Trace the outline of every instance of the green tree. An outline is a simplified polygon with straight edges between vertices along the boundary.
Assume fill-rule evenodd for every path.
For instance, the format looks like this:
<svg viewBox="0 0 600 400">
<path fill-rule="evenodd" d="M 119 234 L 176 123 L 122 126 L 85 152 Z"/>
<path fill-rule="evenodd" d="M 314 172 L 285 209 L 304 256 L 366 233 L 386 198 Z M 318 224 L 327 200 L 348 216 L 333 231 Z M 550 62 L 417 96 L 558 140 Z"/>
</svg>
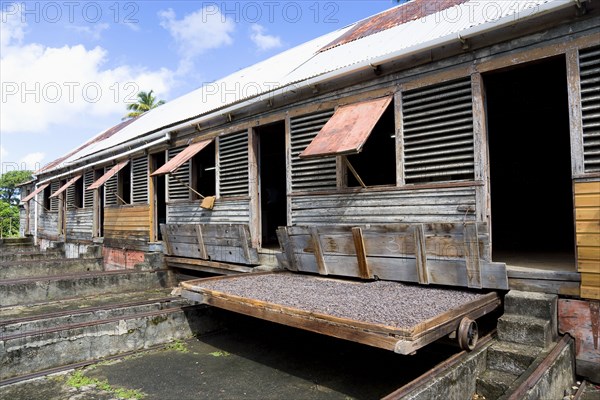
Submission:
<svg viewBox="0 0 600 400">
<path fill-rule="evenodd" d="M 32 175 L 32 172 L 27 170 L 23 171 L 18 170 L 16 171 L 10 171 L 0 176 L 0 200 L 9 203 L 7 204 L 17 205 L 19 201 L 20 190 L 17 186 L 31 179 Z"/>
<path fill-rule="evenodd" d="M 16 205 L 10 204 L 4 200 L 0 200 L 0 229 L 3 237 L 18 236 L 19 234 L 19 207 Z"/>
<path fill-rule="evenodd" d="M 137 95 L 137 103 L 127 104 L 127 110 L 130 111 L 123 119 L 134 118 L 148 111 L 161 105 L 166 104 L 164 100 L 157 101 L 153 94 L 153 90 L 148 91 L 150 92 L 140 91 Z"/>
</svg>

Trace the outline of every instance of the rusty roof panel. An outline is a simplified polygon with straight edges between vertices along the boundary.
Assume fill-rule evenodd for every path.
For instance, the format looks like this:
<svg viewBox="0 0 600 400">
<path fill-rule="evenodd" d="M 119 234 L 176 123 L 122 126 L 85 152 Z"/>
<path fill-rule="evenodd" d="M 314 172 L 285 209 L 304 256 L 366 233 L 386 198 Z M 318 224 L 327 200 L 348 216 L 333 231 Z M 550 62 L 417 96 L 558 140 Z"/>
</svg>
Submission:
<svg viewBox="0 0 600 400">
<path fill-rule="evenodd" d="M 110 170 L 107 172 L 90 186 L 86 189 L 88 190 L 92 190 L 97 189 L 103 185 L 112 177 L 116 174 L 129 163 L 129 159 L 122 161 L 116 165 Z"/>
<path fill-rule="evenodd" d="M 32 199 L 33 198 L 51 184 L 49 183 L 47 183 L 40 186 L 35 190 L 31 193 L 21 200 L 21 203 L 25 203 Z"/>
<path fill-rule="evenodd" d="M 210 139 L 195 143 L 190 145 L 173 158 L 166 163 L 156 171 L 150 175 L 152 176 L 156 176 L 173 173 L 183 164 L 205 148 L 211 143 L 212 143 L 214 139 Z"/>
<path fill-rule="evenodd" d="M 440 12 L 454 6 L 467 2 L 469 0 L 413 0 L 402 5 L 378 14 L 370 18 L 357 22 L 352 28 L 332 42 L 323 47 L 320 51 L 326 51 L 334 47 L 348 43 L 353 41 L 397 26 L 415 20 Z"/>
<path fill-rule="evenodd" d="M 332 117 L 325 125 L 305 150 L 299 155 L 301 158 L 330 156 L 334 155 L 353 154 L 360 152 L 373 129 L 392 100 L 392 96 L 380 98 L 342 106 L 337 109 Z"/>
<path fill-rule="evenodd" d="M 73 184 L 82 177 L 82 175 L 78 175 L 70 180 L 56 191 L 56 192 L 51 195 L 50 198 L 53 198 L 58 196 L 66 190 Z"/>
</svg>

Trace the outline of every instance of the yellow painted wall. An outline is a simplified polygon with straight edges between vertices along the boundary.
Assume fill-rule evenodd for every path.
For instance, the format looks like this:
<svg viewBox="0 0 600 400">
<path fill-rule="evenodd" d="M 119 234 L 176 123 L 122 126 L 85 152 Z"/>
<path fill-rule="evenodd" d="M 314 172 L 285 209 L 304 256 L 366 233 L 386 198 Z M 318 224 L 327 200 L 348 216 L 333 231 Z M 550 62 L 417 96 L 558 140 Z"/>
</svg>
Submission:
<svg viewBox="0 0 600 400">
<path fill-rule="evenodd" d="M 578 261 L 578 269 L 581 274 L 581 297 L 591 299 L 600 299 L 600 180 L 595 182 L 575 183 L 575 210 L 577 247 Z"/>
</svg>

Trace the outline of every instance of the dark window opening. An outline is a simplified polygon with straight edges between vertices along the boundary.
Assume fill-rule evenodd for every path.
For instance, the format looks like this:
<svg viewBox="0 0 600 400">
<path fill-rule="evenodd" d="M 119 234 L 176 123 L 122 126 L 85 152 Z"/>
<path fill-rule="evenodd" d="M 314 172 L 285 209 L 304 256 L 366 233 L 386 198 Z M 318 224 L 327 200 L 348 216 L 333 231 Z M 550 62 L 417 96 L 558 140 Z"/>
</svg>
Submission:
<svg viewBox="0 0 600 400">
<path fill-rule="evenodd" d="M 82 176 L 81 178 L 77 180 L 74 184 L 73 202 L 73 206 L 77 208 L 83 208 L 84 190 L 84 180 Z"/>
<path fill-rule="evenodd" d="M 47 211 L 49 211 L 51 207 L 51 201 L 50 197 L 52 193 L 52 189 L 51 186 L 53 185 L 49 185 L 44 189 L 43 194 L 43 208 Z"/>
<path fill-rule="evenodd" d="M 120 204 L 131 204 L 131 163 L 129 163 L 119 171 L 118 176 L 118 189 L 117 193 L 119 197 L 118 202 Z"/>
<path fill-rule="evenodd" d="M 98 204 L 95 204 L 95 213 L 97 213 L 95 220 L 97 224 L 94 228 L 95 230 L 95 236 L 99 237 L 103 237 L 104 213 L 104 185 L 102 185 L 97 189 L 94 190 L 97 191 L 97 198 Z M 101 178 L 104 174 L 104 169 L 98 169 L 94 171 L 94 182 Z"/>
<path fill-rule="evenodd" d="M 158 176 L 152 177 L 154 183 L 155 219 L 156 223 L 155 230 L 155 236 L 158 241 L 162 240 L 162 234 L 159 225 L 167 223 L 166 189 L 166 175 L 160 175 Z M 166 163 L 166 156 L 164 152 L 160 152 L 152 155 L 152 171 L 155 171 Z"/>
<path fill-rule="evenodd" d="M 259 163 L 261 216 L 262 228 L 262 247 L 279 247 L 276 232 L 278 227 L 287 225 L 287 203 L 286 180 L 285 122 L 278 122 L 256 129 L 259 143 Z"/>
<path fill-rule="evenodd" d="M 214 196 L 216 192 L 216 179 L 215 156 L 215 151 L 216 149 L 214 141 L 202 150 L 192 158 L 192 188 L 205 197 L 208 196 Z M 192 192 L 192 198 L 197 199 L 199 196 Z"/>
<path fill-rule="evenodd" d="M 396 159 L 395 122 L 393 101 L 385 111 L 369 136 L 361 152 L 357 154 L 347 156 L 348 160 L 366 186 L 389 185 L 396 185 Z M 348 168 L 347 173 L 347 187 L 360 187 L 361 185 L 352 172 Z"/>
<path fill-rule="evenodd" d="M 491 212 L 493 259 L 515 265 L 559 265 L 571 268 L 575 265 L 574 248 L 574 231 L 567 82 L 564 56 L 488 75 L 484 79 L 487 100 L 490 168 Z"/>
</svg>

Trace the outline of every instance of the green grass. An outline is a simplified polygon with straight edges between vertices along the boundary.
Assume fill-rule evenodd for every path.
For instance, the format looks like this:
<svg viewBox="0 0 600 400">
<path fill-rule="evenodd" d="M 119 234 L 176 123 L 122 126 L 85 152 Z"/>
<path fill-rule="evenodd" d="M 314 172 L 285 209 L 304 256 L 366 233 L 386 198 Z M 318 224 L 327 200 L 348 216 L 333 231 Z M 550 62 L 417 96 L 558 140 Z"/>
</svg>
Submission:
<svg viewBox="0 0 600 400">
<path fill-rule="evenodd" d="M 133 389 L 117 388 L 113 387 L 105 380 L 99 380 L 85 376 L 81 370 L 77 370 L 68 378 L 67 383 L 68 386 L 78 389 L 85 386 L 94 386 L 99 389 L 116 395 L 120 399 L 143 399 L 147 395 L 139 390 Z"/>
</svg>

